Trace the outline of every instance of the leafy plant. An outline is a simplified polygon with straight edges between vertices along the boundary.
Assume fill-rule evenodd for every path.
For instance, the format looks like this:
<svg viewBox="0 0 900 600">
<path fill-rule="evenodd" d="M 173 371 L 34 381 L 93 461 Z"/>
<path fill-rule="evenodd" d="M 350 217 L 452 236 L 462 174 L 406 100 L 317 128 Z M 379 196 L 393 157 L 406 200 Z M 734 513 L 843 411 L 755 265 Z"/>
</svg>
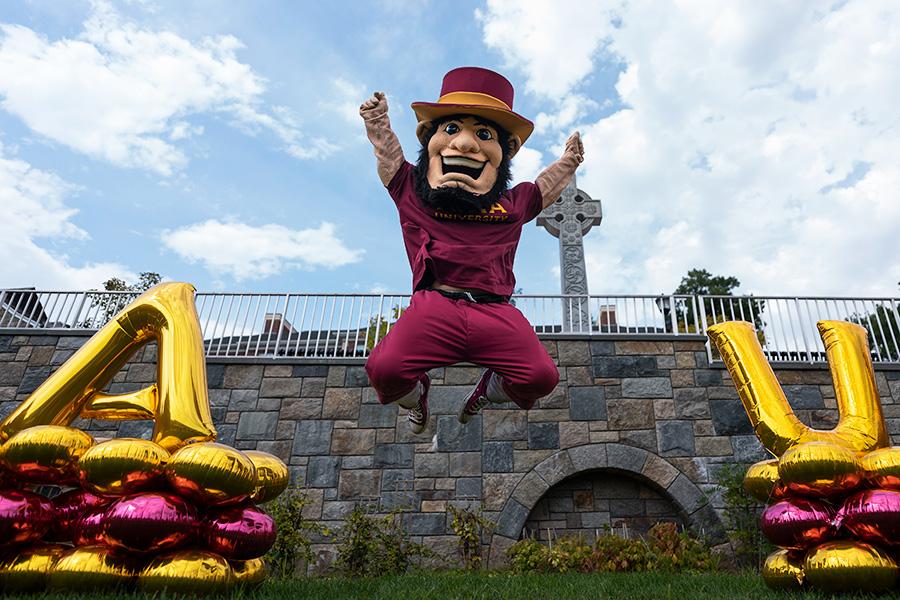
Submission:
<svg viewBox="0 0 900 600">
<path fill-rule="evenodd" d="M 325 527 L 304 517 L 303 510 L 309 503 L 309 499 L 300 487 L 290 487 L 275 500 L 265 505 L 267 513 L 274 519 L 277 532 L 276 541 L 266 556 L 267 562 L 273 574 L 279 579 L 289 579 L 295 576 L 298 562 L 302 561 L 308 564 L 314 560 L 311 536 L 328 536 L 332 533 Z"/>
<path fill-rule="evenodd" d="M 482 537 L 494 529 L 495 523 L 485 518 L 481 507 L 476 511 L 448 505 L 448 512 L 452 515 L 451 528 L 454 534 L 458 538 L 457 547 L 460 558 L 466 570 L 477 570 L 483 565 L 482 546 Z"/>
<path fill-rule="evenodd" d="M 385 337 L 391 327 L 402 315 L 405 309 L 398 305 L 392 308 L 390 318 L 384 318 L 380 315 L 370 318 L 368 328 L 366 342 L 367 350 L 371 351 L 378 342 Z"/>
<path fill-rule="evenodd" d="M 434 556 L 433 552 L 420 544 L 412 542 L 402 526 L 402 513 L 397 510 L 380 517 L 367 514 L 361 506 L 357 506 L 346 518 L 343 526 L 337 535 L 337 545 L 338 555 L 335 565 L 342 574 L 349 576 L 374 576 L 405 573 L 413 564 L 415 559 Z"/>
<path fill-rule="evenodd" d="M 724 514 L 736 566 L 758 568 L 772 548 L 763 535 L 759 526 L 759 520 L 764 506 L 744 490 L 743 481 L 748 465 L 734 463 L 724 465 L 718 470 L 717 483 L 723 488 Z"/>
</svg>

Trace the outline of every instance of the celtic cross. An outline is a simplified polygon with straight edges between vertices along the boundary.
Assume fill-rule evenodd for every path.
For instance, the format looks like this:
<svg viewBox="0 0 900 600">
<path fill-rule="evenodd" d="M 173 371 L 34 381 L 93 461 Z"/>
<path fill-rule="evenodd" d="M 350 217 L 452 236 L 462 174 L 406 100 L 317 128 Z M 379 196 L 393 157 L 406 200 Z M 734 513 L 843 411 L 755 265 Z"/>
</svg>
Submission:
<svg viewBox="0 0 900 600">
<path fill-rule="evenodd" d="M 583 296 L 583 298 L 568 298 L 563 300 L 563 331 L 578 331 L 589 332 L 591 327 L 588 303 L 588 292 L 583 244 L 583 237 L 592 227 L 601 223 L 602 211 L 600 200 L 594 200 L 582 190 L 577 189 L 575 175 L 557 200 L 541 212 L 537 219 L 536 224 L 543 227 L 552 235 L 559 239 L 560 254 L 561 294 Z"/>
</svg>

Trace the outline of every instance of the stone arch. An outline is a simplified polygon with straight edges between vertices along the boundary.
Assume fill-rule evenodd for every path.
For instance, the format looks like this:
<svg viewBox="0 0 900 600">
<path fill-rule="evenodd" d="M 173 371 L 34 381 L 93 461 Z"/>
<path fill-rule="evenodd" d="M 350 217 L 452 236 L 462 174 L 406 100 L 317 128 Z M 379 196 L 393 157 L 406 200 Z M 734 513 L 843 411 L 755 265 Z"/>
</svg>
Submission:
<svg viewBox="0 0 900 600">
<path fill-rule="evenodd" d="M 702 532 L 716 541 L 724 541 L 724 527 L 703 491 L 682 472 L 663 458 L 642 448 L 616 443 L 598 443 L 573 447 L 559 451 L 542 461 L 524 475 L 507 499 L 497 519 L 497 526 L 491 540 L 490 561 L 492 565 L 502 564 L 505 550 L 517 540 L 531 511 L 539 500 L 551 487 L 572 476 L 588 471 L 601 469 L 621 472 L 647 483 L 659 490 L 676 506 L 692 529 Z"/>
</svg>

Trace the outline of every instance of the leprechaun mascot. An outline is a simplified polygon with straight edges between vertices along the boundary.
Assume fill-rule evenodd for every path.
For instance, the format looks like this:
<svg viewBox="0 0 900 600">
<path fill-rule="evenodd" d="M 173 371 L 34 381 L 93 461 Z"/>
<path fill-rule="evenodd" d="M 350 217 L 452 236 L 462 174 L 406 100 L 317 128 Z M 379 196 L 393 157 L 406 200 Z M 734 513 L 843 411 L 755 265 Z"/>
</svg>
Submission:
<svg viewBox="0 0 900 600">
<path fill-rule="evenodd" d="M 377 160 L 377 172 L 398 210 L 404 242 L 413 275 L 413 294 L 409 307 L 371 353 L 365 368 L 382 404 L 396 403 L 407 409 L 412 431 L 420 434 L 428 424 L 429 370 L 465 361 L 485 367 L 484 372 L 459 411 L 459 420 L 465 424 L 489 402 L 512 402 L 526 410 L 554 389 L 559 379 L 558 370 L 522 313 L 509 302 L 515 283 L 513 265 L 522 227 L 557 199 L 583 159 L 583 148 L 578 132 L 569 137 L 563 155 L 532 181 L 509 188 L 511 159 L 533 131 L 533 123 L 512 110 L 514 92 L 511 83 L 498 73 L 478 67 L 461 67 L 446 73 L 438 102 L 416 102 L 411 105 L 419 121 L 416 132 L 421 145 L 415 166 L 405 160 L 397 135 L 391 130 L 385 94 L 377 92 L 359 109 Z"/>
</svg>

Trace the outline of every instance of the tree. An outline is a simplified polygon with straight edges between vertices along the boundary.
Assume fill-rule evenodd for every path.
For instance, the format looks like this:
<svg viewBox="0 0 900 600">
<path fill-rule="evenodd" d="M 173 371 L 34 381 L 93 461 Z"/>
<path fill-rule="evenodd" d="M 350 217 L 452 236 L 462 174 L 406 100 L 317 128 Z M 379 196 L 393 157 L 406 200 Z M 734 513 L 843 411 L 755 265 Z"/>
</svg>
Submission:
<svg viewBox="0 0 900 600">
<path fill-rule="evenodd" d="M 877 305 L 874 312 L 867 314 L 854 314 L 847 319 L 866 328 L 869 347 L 874 359 L 879 358 L 887 361 L 900 359 L 900 326 L 897 315 L 891 307 L 885 304 Z"/>
<path fill-rule="evenodd" d="M 745 298 L 735 301 L 718 298 L 707 298 L 705 302 L 698 298 L 698 302 L 702 303 L 708 325 L 731 320 L 745 320 L 753 323 L 757 330 L 762 344 L 762 330 L 765 324 L 761 316 L 765 307 L 765 301 L 749 298 Z M 740 281 L 734 276 L 713 275 L 705 269 L 694 268 L 688 271 L 674 292 L 675 295 L 712 296 L 732 296 L 734 290 L 740 286 Z M 692 325 L 699 326 L 694 311 L 693 302 L 687 302 L 675 307 L 680 331 L 685 331 Z"/>
<path fill-rule="evenodd" d="M 143 292 L 162 281 L 162 276 L 154 272 L 141 272 L 137 283 L 129 284 L 120 278 L 114 277 L 103 282 L 103 290 L 115 292 L 130 292 L 126 294 L 120 294 L 88 293 L 91 301 L 91 308 L 98 308 L 97 312 L 89 310 L 89 315 L 82 325 L 86 328 L 100 328 L 114 317 L 113 316 L 134 300 Z"/>
</svg>

